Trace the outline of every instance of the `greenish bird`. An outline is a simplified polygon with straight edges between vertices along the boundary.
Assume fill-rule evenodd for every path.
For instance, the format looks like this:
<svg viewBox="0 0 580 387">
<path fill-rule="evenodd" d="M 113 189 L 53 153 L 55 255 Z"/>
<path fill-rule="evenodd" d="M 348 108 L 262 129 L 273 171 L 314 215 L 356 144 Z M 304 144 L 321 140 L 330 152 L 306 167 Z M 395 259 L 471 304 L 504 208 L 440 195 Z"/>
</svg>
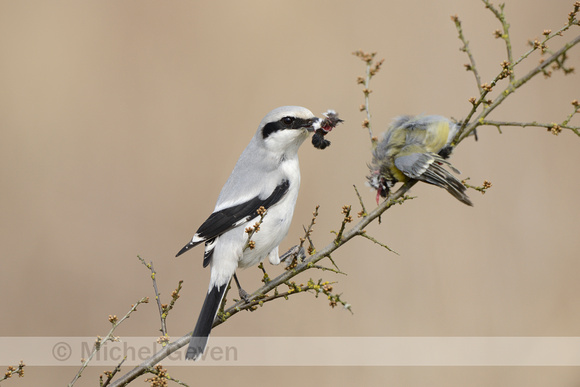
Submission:
<svg viewBox="0 0 580 387">
<path fill-rule="evenodd" d="M 416 180 L 435 185 L 446 190 L 457 199 L 463 203 L 472 206 L 473 204 L 465 193 L 467 188 L 452 174 L 443 167 L 447 166 L 456 174 L 461 173 L 446 160 L 450 156 L 452 149 L 451 143 L 459 128 L 458 124 L 444 117 L 435 115 L 426 116 L 401 116 L 396 118 L 385 133 L 374 149 L 372 161 L 369 166 L 370 174 L 367 178 L 371 187 L 377 190 L 377 204 L 380 197 L 386 197 L 395 183 Z"/>
</svg>

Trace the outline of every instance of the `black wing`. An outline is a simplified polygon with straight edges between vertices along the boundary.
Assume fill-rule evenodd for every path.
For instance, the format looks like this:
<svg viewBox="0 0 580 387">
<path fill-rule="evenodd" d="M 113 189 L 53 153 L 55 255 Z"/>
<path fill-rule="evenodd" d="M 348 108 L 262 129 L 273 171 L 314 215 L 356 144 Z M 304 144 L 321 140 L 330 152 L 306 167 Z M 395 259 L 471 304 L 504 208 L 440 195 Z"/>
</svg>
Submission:
<svg viewBox="0 0 580 387">
<path fill-rule="evenodd" d="M 281 200 L 289 190 L 290 184 L 288 180 L 283 180 L 266 199 L 262 199 L 257 196 L 243 203 L 212 213 L 209 217 L 198 229 L 192 240 L 177 253 L 176 257 L 187 251 L 191 248 L 203 242 L 207 242 L 206 245 L 211 244 L 216 237 L 250 220 L 258 215 L 257 211 L 262 206 L 267 209 Z M 204 260 L 205 267 L 211 257 L 211 253 L 206 252 L 206 256 Z"/>
</svg>

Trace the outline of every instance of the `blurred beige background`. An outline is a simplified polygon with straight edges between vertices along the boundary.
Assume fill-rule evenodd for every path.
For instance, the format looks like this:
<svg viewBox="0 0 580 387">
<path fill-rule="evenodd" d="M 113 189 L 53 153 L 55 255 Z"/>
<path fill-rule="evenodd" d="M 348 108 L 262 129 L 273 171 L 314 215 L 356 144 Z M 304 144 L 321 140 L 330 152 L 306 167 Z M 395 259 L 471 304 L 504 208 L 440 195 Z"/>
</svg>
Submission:
<svg viewBox="0 0 580 387">
<path fill-rule="evenodd" d="M 318 114 L 332 107 L 347 121 L 329 135 L 333 146 L 322 152 L 306 143 L 301 150 L 302 186 L 291 230 L 282 248 L 295 245 L 316 204 L 321 205 L 314 241 L 326 246 L 339 224 L 343 204 L 359 205 L 351 185 L 357 184 L 370 208 L 375 196 L 363 183 L 370 155 L 367 132 L 360 130 L 362 94 L 354 79 L 364 71 L 364 64 L 350 54 L 355 50 L 376 51 L 387 60 L 372 86 L 371 105 L 375 130 L 380 133 L 395 115 L 427 113 L 463 118 L 470 106 L 466 100 L 477 92 L 449 15 L 459 14 L 485 81 L 496 75 L 506 49 L 491 33 L 500 26 L 479 1 L 246 1 L 204 2 L 182 1 L 34 1 L 0 2 L 0 176 L 2 183 L 0 234 L 2 314 L 0 336 L 93 336 L 107 334 L 109 314 L 121 315 L 139 298 L 153 295 L 150 277 L 135 255 L 154 261 L 162 296 L 166 301 L 180 278 L 185 281 L 182 295 L 168 321 L 170 335 L 178 337 L 193 329 L 210 273 L 201 266 L 202 248 L 177 259 L 173 257 L 212 210 L 220 189 L 264 114 L 279 105 L 300 104 Z M 398 257 L 365 240 L 354 240 L 333 256 L 347 277 L 315 272 L 305 275 L 340 281 L 333 288 L 352 304 L 353 315 L 309 294 L 272 304 L 254 313 L 242 313 L 214 331 L 213 336 L 580 336 L 579 219 L 580 139 L 566 131 L 557 137 L 536 128 L 506 128 L 501 136 L 491 127 L 479 131 L 480 142 L 466 141 L 454 152 L 453 163 L 476 184 L 489 179 L 494 187 L 485 195 L 470 191 L 475 208 L 464 206 L 442 190 L 419 184 L 411 192 L 418 198 L 392 210 L 367 231 L 400 253 Z M 171 374 L 191 385 L 215 383 L 245 386 L 273 380 L 278 385 L 397 385 L 401 386 L 580 385 L 580 370 L 573 367 L 410 367 L 258 368 L 178 367 Z M 493 114 L 494 119 L 560 121 L 571 111 L 570 100 L 580 99 L 580 76 L 557 73 L 549 80 L 537 77 Z M 527 51 L 526 41 L 540 36 L 544 29 L 562 27 L 574 1 L 506 1 L 515 54 Z M 148 303 L 117 330 L 120 336 L 157 336 L 159 327 L 156 305 Z M 71 380 L 77 368 L 30 367 L 14 385 L 63 385 Z M 255 267 L 240 275 L 247 289 L 258 287 L 261 275 Z M 101 368 L 89 368 L 78 385 L 96 385 Z M 570 64 L 580 69 L 580 48 L 571 52 Z M 519 73 L 537 62 L 537 55 Z M 281 270 L 267 265 L 271 275 Z"/>
</svg>

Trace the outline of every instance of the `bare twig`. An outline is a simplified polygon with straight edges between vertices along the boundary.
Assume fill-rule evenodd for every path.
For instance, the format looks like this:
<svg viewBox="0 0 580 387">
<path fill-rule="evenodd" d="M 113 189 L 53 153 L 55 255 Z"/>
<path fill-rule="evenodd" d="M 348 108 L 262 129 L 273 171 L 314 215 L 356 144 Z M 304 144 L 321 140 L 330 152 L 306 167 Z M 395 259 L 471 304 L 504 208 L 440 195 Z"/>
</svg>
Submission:
<svg viewBox="0 0 580 387">
<path fill-rule="evenodd" d="M 311 254 L 315 251 L 315 247 L 311 238 L 311 235 L 313 231 L 313 227 L 319 214 L 319 211 L 320 205 L 317 205 L 313 213 L 313 216 L 310 223 L 308 227 L 303 227 L 305 234 L 304 238 L 301 238 L 299 248 L 302 249 L 305 241 L 308 240 L 309 242 L 309 246 L 310 246 L 308 250 L 309 254 Z"/>
<path fill-rule="evenodd" d="M 177 299 L 179 298 L 179 293 L 182 287 L 183 281 L 181 280 L 179 281 L 178 286 L 171 294 L 172 298 L 169 305 L 161 303 L 160 292 L 159 294 L 156 280 L 157 274 L 153 266 L 153 262 L 146 263 L 144 259 L 139 256 L 137 256 L 141 263 L 145 266 L 150 270 L 155 296 L 157 303 L 161 324 L 160 330 L 162 334 L 158 341 L 164 346 L 169 341 L 167 327 L 167 318 L 168 314 L 173 308 Z"/>
<path fill-rule="evenodd" d="M 530 46 L 533 47 L 526 52 L 518 59 L 513 63 L 513 68 L 524 60 L 534 52 L 540 50 L 543 52 L 548 52 L 547 47 L 547 42 L 552 39 L 558 36 L 562 37 L 562 34 L 574 25 L 574 19 L 569 21 L 566 25 L 554 32 L 550 31 L 550 33 L 546 35 L 544 39 L 541 41 L 538 40 L 530 41 Z"/>
<path fill-rule="evenodd" d="M 24 370 L 25 364 L 21 360 L 18 366 L 9 366 L 6 371 L 2 377 L 0 377 L 0 382 L 10 378 L 15 375 L 18 375 L 18 377 L 23 377 L 24 375 Z"/>
<path fill-rule="evenodd" d="M 264 218 L 267 213 L 267 211 L 265 207 L 261 206 L 257 211 L 258 214 L 260 218 L 253 226 L 249 227 L 245 230 L 248 235 L 247 241 L 246 242 L 242 250 L 243 251 L 244 251 L 248 248 L 253 249 L 255 246 L 255 242 L 251 240 L 252 236 L 259 231 Z"/>
<path fill-rule="evenodd" d="M 172 377 L 168 374 L 167 370 L 163 368 L 163 366 L 159 364 L 158 366 L 147 368 L 147 372 L 155 375 L 151 378 L 145 379 L 145 382 L 151 383 L 151 386 L 167 386 L 166 381 L 172 381 L 177 384 L 183 386 L 188 387 L 188 385 L 180 380 Z"/>
<path fill-rule="evenodd" d="M 102 379 L 102 375 L 100 375 L 100 387 L 104 387 L 109 386 L 114 376 L 119 372 L 120 372 L 122 364 L 126 361 L 127 357 L 125 355 L 121 362 L 117 365 L 113 371 L 106 371 L 105 373 L 107 377 L 107 378 L 104 382 Z"/>
<path fill-rule="evenodd" d="M 492 187 L 492 183 L 486 180 L 485 179 L 482 186 L 474 186 L 467 183 L 470 179 L 468 176 L 467 178 L 461 181 L 462 184 L 468 188 L 474 189 L 475 190 L 483 194 L 485 194 L 487 190 L 491 188 Z"/>
<path fill-rule="evenodd" d="M 504 14 L 504 4 L 500 5 L 498 9 L 487 0 L 481 0 L 502 24 L 503 32 L 496 31 L 496 37 L 503 39 L 506 44 L 507 60 L 501 63 L 502 69 L 490 83 L 481 84 L 478 88 L 480 95 L 478 99 L 471 98 L 472 107 L 466 118 L 462 122 L 461 127 L 453 141 L 453 145 L 456 145 L 474 131 L 488 115 L 512 93 L 540 72 L 546 73 L 546 68 L 553 63 L 563 69 L 563 60 L 568 50 L 579 42 L 580 36 L 573 39 L 521 78 L 516 79 L 513 69 L 533 52 L 539 49 L 545 54 L 547 47 L 546 42 L 563 33 L 572 26 L 578 24 L 576 17 L 579 7 L 577 2 L 574 6 L 574 11 L 570 13 L 567 24 L 555 32 L 548 30 L 544 31 L 545 38 L 541 42 L 537 40 L 531 43 L 532 48 L 525 53 L 521 57 L 514 61 L 509 33 L 509 27 Z M 509 76 L 509 84 L 493 101 L 486 99 L 488 95 L 496 85 L 498 81 Z M 476 118 L 472 120 L 477 110 L 483 103 L 484 109 Z M 477 72 L 474 60 L 470 58 L 472 71 Z M 458 19 L 455 15 L 453 19 L 459 30 L 461 25 Z M 461 32 L 460 37 L 465 46 L 466 41 Z M 472 53 L 467 49 L 468 56 Z"/>
<path fill-rule="evenodd" d="M 373 135 L 371 122 L 371 118 L 369 96 L 372 91 L 370 88 L 370 82 L 373 76 L 377 74 L 385 60 L 383 58 L 377 62 L 374 62 L 374 58 L 377 52 L 371 53 L 366 53 L 360 50 L 353 52 L 353 55 L 357 56 L 366 63 L 365 77 L 357 77 L 357 83 L 363 85 L 363 92 L 365 99 L 364 105 L 361 105 L 360 110 L 366 112 L 366 118 L 361 125 L 368 130 L 370 139 L 373 146 L 376 144 L 377 140 Z"/>
<path fill-rule="evenodd" d="M 533 121 L 534 122 L 521 122 L 503 121 L 483 120 L 480 124 L 480 126 L 494 126 L 499 129 L 503 126 L 520 127 L 524 128 L 527 127 L 538 127 L 545 128 L 554 134 L 559 134 L 562 129 L 568 129 L 580 137 L 580 127 L 554 123 L 541 123 Z"/>
<path fill-rule="evenodd" d="M 146 263 L 144 259 L 139 256 L 136 257 L 141 261 L 141 263 L 149 269 L 151 273 L 151 277 L 153 285 L 156 300 L 159 312 L 161 323 L 161 328 L 160 330 L 163 336 L 167 335 L 166 323 L 166 319 L 164 318 L 164 314 L 156 281 L 156 272 L 154 269 L 152 260 L 150 263 Z"/>
<path fill-rule="evenodd" d="M 508 24 L 504 14 L 504 10 L 505 4 L 499 4 L 499 10 L 493 6 L 489 0 L 482 0 L 486 6 L 496 17 L 502 25 L 503 32 L 496 34 L 497 37 L 503 39 L 506 45 L 506 51 L 507 59 L 509 63 L 514 63 L 510 36 L 509 33 L 509 29 L 510 25 Z M 515 76 L 512 71 L 509 73 L 510 82 L 513 82 Z"/>
<path fill-rule="evenodd" d="M 319 265 L 313 265 L 310 267 L 324 271 L 330 271 L 335 273 L 337 274 L 346 275 L 348 274 L 339 270 L 341 269 L 335 268 L 335 269 Z"/>
<path fill-rule="evenodd" d="M 297 275 L 310 268 L 319 261 L 326 257 L 356 236 L 360 235 L 364 232 L 364 228 L 392 206 L 401 202 L 401 199 L 417 181 L 409 181 L 402 186 L 395 192 L 391 193 L 388 198 L 350 229 L 344 232 L 340 241 L 337 245 L 334 240 L 322 249 L 306 259 L 302 262 L 297 264 L 295 268 L 286 271 L 275 278 L 255 291 L 250 296 L 251 302 L 246 304 L 244 301 L 238 301 L 224 312 L 225 319 L 215 319 L 213 327 L 220 325 L 228 319 L 241 311 L 248 309 L 251 306 L 262 305 L 265 303 L 284 296 L 285 293 L 280 293 L 270 296 L 264 296 L 269 292 Z M 191 336 L 191 331 L 184 336 L 169 344 L 151 357 L 113 383 L 112 386 L 124 386 L 141 375 L 145 373 L 148 368 L 153 366 L 172 353 L 187 345 Z M 350 311 L 350 305 L 346 304 L 348 308 Z"/>
<path fill-rule="evenodd" d="M 395 254 L 399 255 L 399 253 L 393 250 L 385 244 L 382 243 L 377 240 L 373 237 L 369 236 L 366 232 L 362 232 L 364 233 L 359 234 L 363 237 L 377 244 L 391 252 L 395 253 Z"/>
<path fill-rule="evenodd" d="M 573 110 L 566 118 L 561 124 L 561 126 L 565 127 L 568 126 L 569 123 L 573 116 L 579 113 L 580 113 L 580 103 L 578 100 L 574 100 L 570 103 L 572 104 L 574 108 Z M 578 134 L 577 132 L 574 133 Z M 578 129 L 575 127 L 574 127 L 574 128 Z"/>
<path fill-rule="evenodd" d="M 471 121 L 471 117 L 475 111 L 475 105 L 462 126 L 464 126 L 464 129 L 459 131 L 454 144 L 457 144 L 464 140 L 477 126 L 480 126 L 487 116 L 505 100 L 509 96 L 548 66 L 557 60 L 561 56 L 577 44 L 580 43 L 580 35 L 579 35 L 567 43 L 559 50 L 540 64 L 528 72 L 527 74 L 511 83 L 500 93 L 492 103 L 479 114 L 476 118 Z M 480 103 L 487 93 L 485 90 L 479 101 Z"/>
<path fill-rule="evenodd" d="M 68 386 L 73 386 L 76 382 L 81 376 L 83 371 L 88 365 L 92 359 L 101 348 L 103 344 L 109 341 L 118 341 L 118 337 L 115 337 L 113 334 L 116 328 L 128 318 L 129 318 L 132 313 L 137 310 L 138 306 L 144 303 L 148 303 L 150 298 L 146 297 L 139 300 L 136 304 L 132 305 L 129 311 L 119 321 L 116 316 L 110 316 L 109 319 L 112 325 L 112 327 L 104 339 L 100 337 L 97 337 L 92 351 L 88 358 L 89 359 L 84 360 L 82 366 Z"/>
<path fill-rule="evenodd" d="M 483 91 L 481 86 L 482 84 L 476 64 L 473 56 L 469 46 L 469 43 L 464 36 L 461 22 L 458 17 L 459 16 L 455 15 L 450 18 L 454 21 L 456 28 L 458 32 L 459 38 L 463 43 L 463 47 L 460 48 L 460 50 L 466 53 L 470 62 L 470 63 L 465 65 L 467 71 L 473 72 L 476 82 L 477 87 L 480 93 Z"/>
<path fill-rule="evenodd" d="M 179 292 L 180 292 L 182 288 L 183 280 L 179 280 L 177 288 L 171 293 L 172 298 L 169 305 L 164 307 L 163 310 L 163 315 L 164 319 L 166 319 L 168 314 L 173 308 L 175 304 L 175 303 L 180 296 L 179 297 Z"/>
<path fill-rule="evenodd" d="M 335 234 L 337 235 L 334 243 L 340 243 L 344 231 L 346 227 L 346 224 L 351 222 L 354 220 L 353 219 L 350 215 L 351 207 L 350 205 L 346 205 L 342 207 L 342 214 L 344 215 L 339 232 Z"/>
<path fill-rule="evenodd" d="M 359 202 L 361 206 L 361 212 L 358 213 L 358 217 L 362 217 L 367 216 L 367 212 L 362 198 L 356 186 L 357 185 L 353 185 L 354 189 L 359 200 Z"/>
</svg>

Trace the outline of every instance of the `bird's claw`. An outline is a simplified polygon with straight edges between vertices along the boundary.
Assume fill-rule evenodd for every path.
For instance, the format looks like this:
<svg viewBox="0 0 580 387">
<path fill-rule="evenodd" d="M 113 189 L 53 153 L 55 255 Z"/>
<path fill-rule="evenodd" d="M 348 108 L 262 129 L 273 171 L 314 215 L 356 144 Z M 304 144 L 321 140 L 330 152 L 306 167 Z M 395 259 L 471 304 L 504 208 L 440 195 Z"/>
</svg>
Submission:
<svg viewBox="0 0 580 387">
<path fill-rule="evenodd" d="M 250 294 L 243 289 L 239 288 L 239 295 L 240 299 L 244 301 L 245 303 L 249 303 L 251 301 Z"/>
<path fill-rule="evenodd" d="M 296 245 L 290 248 L 290 249 L 280 256 L 280 261 L 282 262 L 286 260 L 290 257 L 293 257 L 287 263 L 287 265 L 290 265 L 294 259 L 295 258 L 300 261 L 304 260 L 306 257 L 305 251 L 303 247 L 299 245 Z"/>
</svg>

